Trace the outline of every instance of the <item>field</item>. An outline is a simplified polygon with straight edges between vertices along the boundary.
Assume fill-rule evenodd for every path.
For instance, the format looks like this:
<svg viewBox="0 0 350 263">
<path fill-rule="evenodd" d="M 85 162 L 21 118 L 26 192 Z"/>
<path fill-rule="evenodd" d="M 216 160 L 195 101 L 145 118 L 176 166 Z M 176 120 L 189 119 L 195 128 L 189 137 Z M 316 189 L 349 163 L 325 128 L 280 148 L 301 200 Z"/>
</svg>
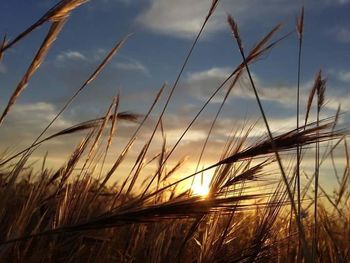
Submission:
<svg viewBox="0 0 350 263">
<path fill-rule="evenodd" d="M 175 91 L 181 88 L 179 83 L 207 24 L 216 10 L 219 0 L 213 0 L 210 8 L 203 17 L 203 25 L 188 50 L 173 84 L 162 86 L 145 112 L 136 113 L 120 111 L 122 96 L 118 94 L 112 98 L 103 116 L 82 122 L 53 133 L 48 130 L 75 101 L 99 76 L 129 40 L 131 35 L 124 36 L 97 64 L 95 69 L 72 94 L 42 131 L 25 149 L 4 151 L 0 155 L 0 262 L 350 262 L 350 193 L 349 188 L 350 164 L 347 142 L 348 128 L 340 125 L 345 114 L 339 106 L 336 114 L 329 114 L 324 107 L 326 100 L 326 78 L 321 71 L 317 72 L 306 99 L 300 91 L 301 66 L 303 62 L 304 8 L 300 9 L 294 30 L 284 35 L 280 33 L 281 25 L 276 25 L 250 49 L 246 48 L 239 26 L 232 15 L 227 15 L 227 29 L 232 34 L 233 46 L 239 52 L 241 62 L 219 87 L 213 87 L 213 92 L 199 109 L 173 145 L 167 141 L 166 119 Z M 289 99 L 296 102 L 295 128 L 287 131 L 272 130 L 257 83 L 250 69 L 254 63 L 266 55 L 284 41 L 290 41 L 290 35 L 296 36 L 297 54 L 295 97 Z M 87 0 L 62 0 L 26 30 L 13 39 L 4 38 L 0 46 L 0 58 L 5 61 L 7 53 L 44 24 L 50 27 L 35 56 L 6 104 L 1 106 L 0 130 L 15 107 L 16 102 L 42 64 L 72 11 L 85 4 Z M 223 148 L 216 147 L 220 159 L 204 167 L 202 162 L 215 126 L 231 92 L 243 76 L 247 80 L 250 92 L 261 117 L 263 132 L 257 131 L 255 125 L 244 124 L 234 127 Z M 187 173 L 182 169 L 186 164 L 185 156 L 170 165 L 169 160 L 186 135 L 219 92 L 224 92 L 217 111 L 208 121 L 210 125 L 199 149 L 200 155 L 193 172 Z M 33 165 L 33 153 L 47 142 L 79 135 L 80 140 L 64 164 L 57 169 L 48 167 L 45 154 Z M 113 149 L 120 123 L 130 123 L 128 140 L 117 155 Z M 331 165 L 325 176 L 335 177 L 337 183 L 332 194 L 318 180 L 327 161 Z M 153 125 L 147 137 L 142 136 L 141 147 L 134 147 L 142 130 Z M 312 160 L 312 169 L 306 169 L 304 159 Z M 130 151 L 136 151 L 136 157 L 130 161 Z M 129 159 L 127 172 L 121 169 Z M 106 160 L 114 160 L 110 166 Z"/>
</svg>

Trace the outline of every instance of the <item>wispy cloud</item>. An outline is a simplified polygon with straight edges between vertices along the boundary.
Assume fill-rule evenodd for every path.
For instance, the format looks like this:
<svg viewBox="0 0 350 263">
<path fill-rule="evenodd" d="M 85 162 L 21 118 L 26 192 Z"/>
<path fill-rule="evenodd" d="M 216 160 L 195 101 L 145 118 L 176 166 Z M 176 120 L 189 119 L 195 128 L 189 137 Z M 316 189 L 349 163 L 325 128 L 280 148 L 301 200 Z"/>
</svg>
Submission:
<svg viewBox="0 0 350 263">
<path fill-rule="evenodd" d="M 104 58 L 107 53 L 106 49 L 100 48 L 90 52 L 88 56 L 82 53 L 83 52 L 68 50 L 60 53 L 56 58 L 56 62 L 60 65 L 65 65 L 65 63 L 69 61 L 74 62 L 80 62 L 82 61 L 91 63 L 100 61 Z M 121 56 L 121 62 L 117 62 L 112 65 L 119 70 L 130 71 L 136 71 L 141 72 L 148 77 L 150 74 L 149 69 L 141 62 L 135 59 L 129 58 L 130 57 Z M 0 71 L 1 69 L 1 63 L 0 65 Z"/>
<path fill-rule="evenodd" d="M 37 103 L 18 104 L 14 107 L 13 112 L 10 117 L 9 114 L 8 122 L 12 125 L 31 126 L 37 127 L 37 128 L 46 124 L 53 119 L 57 112 L 56 108 L 53 104 L 45 102 L 35 102 Z M 62 118 L 56 121 L 55 127 L 63 128 L 71 123 L 66 120 Z M 27 117 L 30 116 L 30 118 Z"/>
<path fill-rule="evenodd" d="M 81 52 L 69 50 L 67 51 L 62 52 L 56 57 L 57 61 L 62 62 L 69 60 L 81 60 L 86 61 L 87 59 L 85 55 L 84 56 Z"/>
<path fill-rule="evenodd" d="M 150 76 L 150 72 L 149 72 L 148 68 L 139 61 L 135 60 L 128 60 L 130 61 L 122 62 L 118 62 L 113 65 L 118 69 L 129 71 L 136 71 L 141 72 L 147 76 Z"/>
<path fill-rule="evenodd" d="M 225 79 L 229 76 L 231 72 L 229 68 L 214 67 L 207 70 L 197 72 L 189 73 L 186 79 L 184 84 L 185 88 L 184 89 L 188 91 L 193 97 L 199 100 L 206 100 Z M 217 103 L 221 101 L 223 96 L 223 92 L 222 92 L 212 100 L 213 103 Z"/>
<path fill-rule="evenodd" d="M 185 85 L 193 97 L 202 100 L 206 100 L 232 72 L 229 68 L 214 67 L 214 68 L 199 72 L 195 72 L 188 75 Z M 259 89 L 260 94 L 262 99 L 265 100 L 282 103 L 285 106 L 289 106 L 291 102 L 290 98 L 296 95 L 294 88 L 287 85 L 270 85 L 265 83 L 260 77 L 253 73 L 254 80 Z M 247 76 L 243 75 L 235 86 L 232 91 L 232 96 L 243 98 L 253 98 L 253 94 Z M 221 102 L 225 91 L 228 85 L 226 85 L 221 93 L 211 102 Z M 305 86 L 309 86 L 308 82 Z"/>
<path fill-rule="evenodd" d="M 16 104 L 1 130 L 0 131 L 0 135 L 3 141 L 2 149 L 7 146 L 11 148 L 18 147 L 22 148 L 28 146 L 34 139 L 53 118 L 57 112 L 57 108 L 52 104 L 44 102 L 35 102 L 37 103 Z M 63 117 L 62 117 L 55 122 L 53 129 L 57 131 L 58 130 L 71 126 L 71 122 L 67 120 Z"/>
<path fill-rule="evenodd" d="M 215 67 L 210 69 L 198 72 L 190 73 L 187 77 L 184 84 L 183 90 L 186 90 L 192 97 L 202 101 L 206 101 L 226 78 L 230 75 L 231 71 L 225 67 Z M 285 83 L 285 84 L 268 83 L 263 77 L 253 73 L 254 82 L 258 88 L 260 96 L 263 101 L 277 103 L 281 109 L 291 109 L 295 108 L 295 104 L 296 88 L 294 84 Z M 349 94 L 339 94 L 332 91 L 340 89 L 328 87 L 329 93 L 327 90 L 325 107 L 330 110 L 336 110 L 339 104 L 342 104 L 342 108 L 345 110 L 349 110 L 348 102 L 350 98 Z M 254 100 L 254 95 L 248 77 L 244 73 L 238 82 L 231 92 L 231 98 L 241 98 Z M 306 106 L 306 101 L 314 81 L 312 78 L 302 83 L 301 88 L 301 104 Z M 340 71 L 337 75 L 338 79 L 345 83 L 350 83 L 350 72 L 344 71 Z M 226 85 L 223 89 L 212 101 L 212 103 L 220 103 L 222 100 L 228 85 Z"/>
<path fill-rule="evenodd" d="M 350 71 L 339 71 L 337 75 L 339 80 L 345 83 L 346 83 L 350 84 Z"/>
</svg>

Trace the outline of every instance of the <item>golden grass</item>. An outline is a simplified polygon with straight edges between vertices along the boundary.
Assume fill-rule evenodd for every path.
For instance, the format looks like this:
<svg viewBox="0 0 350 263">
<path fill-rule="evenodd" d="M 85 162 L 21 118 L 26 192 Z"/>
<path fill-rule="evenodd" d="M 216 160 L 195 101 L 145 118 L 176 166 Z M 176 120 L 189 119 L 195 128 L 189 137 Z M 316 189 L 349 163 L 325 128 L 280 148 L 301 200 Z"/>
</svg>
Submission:
<svg viewBox="0 0 350 263">
<path fill-rule="evenodd" d="M 183 64 L 167 97 L 151 133 L 140 149 L 126 176 L 122 176 L 120 167 L 125 161 L 141 130 L 149 120 L 167 87 L 163 84 L 145 116 L 119 111 L 120 94 L 113 98 L 104 116 L 77 124 L 43 138 L 49 128 L 80 94 L 99 74 L 127 40 L 128 36 L 117 43 L 95 70 L 70 98 L 29 147 L 11 156 L 0 155 L 0 262 L 261 262 L 348 262 L 350 258 L 350 225 L 349 156 L 346 136 L 348 130 L 338 130 L 336 125 L 340 116 L 340 106 L 335 116 L 324 119 L 318 117 L 324 106 L 326 81 L 318 72 L 306 106 L 304 125 L 299 127 L 299 96 L 302 40 L 304 36 L 304 9 L 302 9 L 296 26 L 299 39 L 299 50 L 297 96 L 298 115 L 296 128 L 286 132 L 276 134 L 272 132 L 254 81 L 250 73 L 250 66 L 262 56 L 290 34 L 272 40 L 282 27 L 278 24 L 260 40 L 246 55 L 236 22 L 229 15 L 228 23 L 237 43 L 242 59 L 225 81 L 219 85 L 193 118 L 173 146 L 168 149 L 165 129 L 163 125 L 166 111 L 192 53 L 200 38 L 219 1 L 213 0 L 202 26 L 186 55 Z M 200 164 L 214 126 L 226 101 L 239 79 L 246 70 L 269 135 L 253 141 L 247 139 L 255 127 L 238 127 L 228 138 L 219 160 L 201 169 Z M 49 22 L 52 26 L 47 36 L 24 76 L 12 95 L 0 121 L 1 123 L 41 63 L 71 11 L 87 1 L 83 0 L 62 0 L 30 27 L 9 43 L 5 36 L 0 48 L 0 57 L 11 47 L 44 23 Z M 187 159 L 180 159 L 170 168 L 167 161 L 210 102 L 227 83 L 229 87 L 213 119 L 202 147 L 195 171 L 191 174 L 180 174 L 180 169 Z M 55 171 L 46 167 L 44 155 L 41 171 L 34 170 L 27 163 L 36 148 L 47 141 L 78 133 L 85 133 L 64 165 Z M 117 131 L 120 121 L 130 121 L 139 123 L 119 155 L 115 156 L 113 165 L 105 171 L 104 164 Z M 320 168 L 327 159 L 331 160 L 338 185 L 333 195 L 329 194 L 318 181 Z M 198 175 L 202 178 L 207 170 L 212 174 L 208 193 L 204 196 L 193 195 L 190 182 Z M 316 149 L 315 170 L 309 176 L 303 169 L 302 156 Z M 340 168 L 335 165 L 334 151 L 343 146 L 345 166 L 341 175 L 337 172 Z M 149 149 L 159 130 L 162 141 L 159 153 L 149 158 Z M 144 177 L 145 166 L 157 162 L 150 176 Z M 316 94 L 317 119 L 309 121 Z M 288 155 L 294 162 L 288 166 L 281 162 Z M 275 178 L 271 178 L 276 162 L 279 169 Z M 305 175 L 307 182 L 302 188 L 301 177 Z M 110 179 L 116 174 L 115 183 Z M 297 187 L 297 198 L 294 193 Z"/>
</svg>

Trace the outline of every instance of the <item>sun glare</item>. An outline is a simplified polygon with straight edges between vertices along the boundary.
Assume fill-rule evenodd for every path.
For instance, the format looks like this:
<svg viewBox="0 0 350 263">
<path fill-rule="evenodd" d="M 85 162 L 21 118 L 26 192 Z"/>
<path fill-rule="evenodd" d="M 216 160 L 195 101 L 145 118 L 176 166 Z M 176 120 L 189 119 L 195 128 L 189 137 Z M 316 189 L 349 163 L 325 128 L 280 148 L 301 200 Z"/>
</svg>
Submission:
<svg viewBox="0 0 350 263">
<path fill-rule="evenodd" d="M 202 196 L 204 197 L 208 195 L 209 193 L 209 187 L 208 185 L 194 184 L 191 189 L 193 194 L 196 195 Z"/>
<path fill-rule="evenodd" d="M 212 178 L 212 173 L 209 171 L 205 171 L 204 174 L 196 176 L 196 177 L 191 187 L 191 191 L 193 195 L 205 197 L 209 194 L 210 190 L 210 182 Z"/>
</svg>

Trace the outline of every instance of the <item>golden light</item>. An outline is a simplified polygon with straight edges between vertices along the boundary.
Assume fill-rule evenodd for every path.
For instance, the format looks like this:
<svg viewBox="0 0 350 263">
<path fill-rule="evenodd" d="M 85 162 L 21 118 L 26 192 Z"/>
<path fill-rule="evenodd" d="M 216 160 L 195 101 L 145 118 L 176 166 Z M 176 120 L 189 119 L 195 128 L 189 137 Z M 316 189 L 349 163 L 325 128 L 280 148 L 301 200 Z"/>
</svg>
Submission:
<svg viewBox="0 0 350 263">
<path fill-rule="evenodd" d="M 195 177 L 192 185 L 191 186 L 191 191 L 193 195 L 205 197 L 209 194 L 210 190 L 210 182 L 212 178 L 212 173 L 211 171 L 207 171 Z"/>
<path fill-rule="evenodd" d="M 209 194 L 209 190 L 210 190 L 208 185 L 194 184 L 191 188 L 192 193 L 195 195 L 203 196 L 204 197 L 208 195 Z"/>
</svg>

